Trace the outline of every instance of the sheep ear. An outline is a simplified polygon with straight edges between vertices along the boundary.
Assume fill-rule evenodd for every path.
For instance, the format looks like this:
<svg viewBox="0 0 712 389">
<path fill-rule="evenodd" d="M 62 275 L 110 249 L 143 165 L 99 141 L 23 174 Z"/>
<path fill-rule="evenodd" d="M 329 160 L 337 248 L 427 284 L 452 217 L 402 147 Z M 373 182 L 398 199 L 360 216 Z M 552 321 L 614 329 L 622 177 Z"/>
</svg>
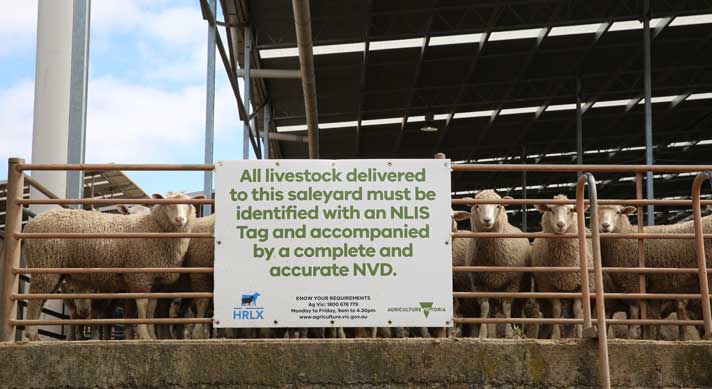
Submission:
<svg viewBox="0 0 712 389">
<path fill-rule="evenodd" d="M 206 199 L 206 196 L 203 194 L 199 194 L 201 195 L 197 195 L 192 198 L 194 199 Z"/>
<path fill-rule="evenodd" d="M 623 214 L 629 215 L 634 214 L 637 212 L 637 208 L 632 206 L 627 206 L 622 208 L 621 208 L 620 212 Z"/>
<path fill-rule="evenodd" d="M 127 206 L 122 204 L 118 204 L 120 205 L 117 205 L 117 209 L 119 212 L 120 213 L 124 215 L 128 215 L 129 214 L 129 210 Z"/>
<path fill-rule="evenodd" d="M 462 221 L 466 220 L 470 218 L 470 212 L 464 211 L 453 211 L 452 214 L 453 219 L 456 221 Z"/>
<path fill-rule="evenodd" d="M 547 205 L 545 204 L 535 204 L 535 206 L 538 211 L 542 213 L 547 211 L 548 209 Z"/>
<path fill-rule="evenodd" d="M 158 193 L 155 193 L 150 196 L 154 199 L 164 199 L 164 196 L 162 194 Z"/>
</svg>

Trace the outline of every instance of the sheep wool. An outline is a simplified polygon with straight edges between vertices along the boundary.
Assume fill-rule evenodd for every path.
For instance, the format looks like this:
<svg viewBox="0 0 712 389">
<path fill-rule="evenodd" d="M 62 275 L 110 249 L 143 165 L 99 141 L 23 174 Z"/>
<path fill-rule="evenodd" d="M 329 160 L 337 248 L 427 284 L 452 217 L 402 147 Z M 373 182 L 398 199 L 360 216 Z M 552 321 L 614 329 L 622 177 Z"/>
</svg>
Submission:
<svg viewBox="0 0 712 389">
<path fill-rule="evenodd" d="M 26 242 L 25 251 L 29 267 L 36 268 L 50 267 L 54 268 L 87 267 L 180 267 L 188 247 L 190 238 L 132 239 L 31 239 Z M 165 232 L 190 232 L 195 215 L 195 209 L 192 205 L 178 204 L 174 205 L 156 205 L 149 214 L 121 215 L 71 209 L 51 210 L 32 219 L 25 227 L 25 232 L 36 233 L 49 232 L 80 233 Z M 75 284 L 105 292 L 127 291 L 132 292 L 150 292 L 154 285 L 175 283 L 179 275 L 175 273 L 93 273 L 70 275 L 69 279 Z M 30 293 L 50 293 L 58 288 L 61 276 L 57 274 L 38 274 L 33 277 L 30 287 Z M 28 318 L 37 320 L 44 300 L 31 300 L 28 304 Z M 148 299 L 138 299 L 139 317 L 146 317 Z M 185 199 L 190 198 L 182 193 L 169 193 L 165 198 L 172 199 Z M 37 340 L 37 327 L 32 327 L 27 331 L 29 340 Z M 139 325 L 139 337 L 149 338 L 145 325 Z M 154 198 L 163 198 L 160 194 Z"/>
<path fill-rule="evenodd" d="M 213 267 L 214 263 L 214 238 L 195 238 L 190 241 L 185 257 L 185 267 Z M 190 273 L 190 282 L 191 290 L 195 292 L 208 292 L 213 290 L 213 279 L 212 274 L 196 273 Z M 193 232 L 200 233 L 214 233 L 215 214 L 200 218 L 196 218 L 193 224 Z M 204 318 L 210 306 L 210 299 L 196 299 L 194 302 L 196 309 L 196 318 Z M 195 339 L 204 338 L 208 338 L 210 333 L 208 325 L 204 324 L 196 324 L 193 328 L 191 337 Z"/>
<path fill-rule="evenodd" d="M 575 238 L 552 239 L 548 238 L 536 238 L 533 244 L 531 255 L 531 265 L 537 267 L 580 267 L 579 239 Z M 541 223 L 543 232 L 560 234 L 571 233 L 578 233 L 578 229 L 575 209 L 573 205 L 536 205 L 542 215 Z M 538 290 L 544 292 L 568 292 L 581 290 L 581 277 L 580 272 L 552 273 L 545 273 L 535 272 L 534 276 L 536 284 Z M 561 317 L 563 313 L 561 299 L 551 299 L 552 317 L 557 318 Z M 586 239 L 586 260 L 589 268 L 593 267 L 591 240 Z M 582 315 L 582 304 L 581 299 L 575 299 L 573 306 L 574 316 L 579 319 Z M 561 334 L 560 324 L 553 324 L 552 338 L 559 338 Z M 589 273 L 588 282 L 590 292 L 594 290 L 593 275 Z M 581 338 L 583 329 L 581 325 L 576 325 L 576 335 Z M 553 198 L 561 201 L 567 199 L 566 195 L 558 195 Z"/>
<path fill-rule="evenodd" d="M 645 265 L 651 267 L 662 267 L 697 268 L 696 246 L 694 240 L 677 239 L 645 239 Z M 629 267 L 638 267 L 638 241 L 634 239 L 601 239 L 602 259 L 604 266 Z M 647 274 L 646 291 L 656 293 L 697 293 L 699 289 L 699 279 L 697 274 Z M 631 224 L 627 215 L 621 211 L 623 207 L 615 206 L 602 206 L 599 210 L 599 216 L 608 209 L 614 211 L 616 215 L 614 227 L 611 232 L 620 233 L 637 233 L 637 226 Z M 694 221 L 680 223 L 671 225 L 644 226 L 643 231 L 647 233 L 694 233 Z M 631 293 L 638 292 L 639 286 L 639 278 L 637 274 L 615 274 L 610 275 L 619 291 Z M 702 218 L 703 233 L 708 234 L 712 233 L 712 214 Z M 704 241 L 706 258 L 712 258 L 712 241 L 708 239 Z M 707 266 L 712 268 L 712 263 L 707 262 Z M 712 283 L 712 278 L 708 277 Z"/>
<path fill-rule="evenodd" d="M 472 266 L 527 266 L 529 261 L 530 247 L 528 239 L 524 238 L 475 238 L 471 240 L 469 262 Z M 492 204 L 482 204 L 471 207 L 471 231 L 478 232 L 522 233 L 520 229 L 511 225 L 508 220 L 504 206 Z M 515 292 L 519 291 L 524 274 L 514 272 L 508 273 L 500 272 L 492 273 L 472 273 L 473 290 Z M 483 190 L 474 198 L 483 199 L 497 200 L 502 199 L 494 190 Z M 501 299 L 502 311 L 506 317 L 511 317 L 511 311 L 512 299 Z M 480 299 L 481 318 L 487 318 L 489 311 L 489 304 L 488 299 Z M 507 338 L 513 335 L 511 326 L 507 325 L 505 330 Z M 481 326 L 480 337 L 487 337 L 486 326 Z"/>
</svg>

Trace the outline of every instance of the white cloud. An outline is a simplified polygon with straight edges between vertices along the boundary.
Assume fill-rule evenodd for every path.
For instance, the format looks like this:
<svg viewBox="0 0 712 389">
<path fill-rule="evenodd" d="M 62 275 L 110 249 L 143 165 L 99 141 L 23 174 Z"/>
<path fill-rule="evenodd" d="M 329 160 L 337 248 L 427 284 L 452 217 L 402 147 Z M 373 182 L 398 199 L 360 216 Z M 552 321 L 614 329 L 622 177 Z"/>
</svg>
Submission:
<svg viewBox="0 0 712 389">
<path fill-rule="evenodd" d="M 200 160 L 203 152 L 203 140 L 205 124 L 205 91 L 202 85 L 189 85 L 174 91 L 170 91 L 110 77 L 102 77 L 92 81 L 90 85 L 87 126 L 87 162 L 103 163 L 107 162 L 136 163 L 166 163 L 180 161 Z M 216 94 L 216 116 L 223 117 L 234 113 L 232 92 L 225 87 L 220 87 Z M 219 134 L 225 131 L 225 126 L 217 127 L 215 132 Z"/>
<path fill-rule="evenodd" d="M 136 34 L 142 39 L 155 39 L 163 43 L 178 47 L 186 45 L 192 45 L 205 41 L 207 34 L 207 22 L 202 19 L 200 8 L 193 3 L 189 6 L 176 6 L 176 2 L 136 0 L 128 1 L 108 1 L 92 2 L 92 38 L 101 39 L 112 38 L 119 34 Z"/>
<path fill-rule="evenodd" d="M 23 0 L 24 1 L 4 0 L 0 0 L 0 32 L 0 58 L 14 53 L 19 50 L 25 50 L 33 47 L 36 39 L 37 7 L 37 1 Z"/>
<path fill-rule="evenodd" d="M 8 157 L 21 157 L 29 161 L 31 153 L 32 121 L 34 87 L 34 83 L 29 80 L 21 80 L 5 90 L 0 90 L 0 133 L 2 137 L 0 144 L 0 166 L 2 170 L 0 177 L 5 177 L 6 173 L 6 165 Z"/>
</svg>

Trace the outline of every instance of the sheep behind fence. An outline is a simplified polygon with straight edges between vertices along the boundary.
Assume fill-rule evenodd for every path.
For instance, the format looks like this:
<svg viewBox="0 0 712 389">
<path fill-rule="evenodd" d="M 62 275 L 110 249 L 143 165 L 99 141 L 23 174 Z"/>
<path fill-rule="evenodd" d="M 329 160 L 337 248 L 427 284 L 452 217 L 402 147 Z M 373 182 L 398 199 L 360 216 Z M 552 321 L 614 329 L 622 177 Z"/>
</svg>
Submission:
<svg viewBox="0 0 712 389">
<path fill-rule="evenodd" d="M 594 195 L 589 201 L 583 198 L 583 183 L 594 186 L 591 175 L 586 175 L 577 187 L 576 201 L 565 199 L 546 200 L 534 199 L 488 199 L 478 204 L 539 204 L 576 205 L 579 230 L 562 234 L 542 233 L 523 233 L 519 231 L 483 232 L 452 232 L 455 239 L 488 238 L 516 238 L 577 239 L 581 242 L 591 239 L 594 256 L 593 269 L 589 269 L 588 260 L 580 262 L 581 266 L 550 267 L 532 266 L 453 266 L 455 274 L 497 272 L 530 274 L 580 272 L 582 280 L 590 281 L 587 272 L 594 270 L 596 314 L 593 318 L 590 312 L 590 296 L 587 286 L 579 292 L 534 292 L 478 290 L 453 292 L 456 299 L 535 299 L 542 300 L 566 298 L 581 299 L 583 319 L 523 317 L 455 317 L 453 321 L 458 324 L 516 323 L 561 324 L 583 325 L 582 336 L 598 336 L 601 347 L 605 349 L 605 319 L 604 300 L 622 299 L 627 301 L 648 300 L 699 301 L 703 319 L 688 318 L 687 309 L 680 309 L 681 304 L 676 305 L 677 320 L 649 319 L 641 308 L 641 319 L 613 319 L 608 322 L 613 325 L 705 325 L 704 337 L 709 339 L 712 329 L 710 314 L 707 270 L 704 242 L 712 237 L 712 233 L 705 229 L 700 209 L 701 205 L 711 203 L 700 199 L 701 183 L 710 178 L 712 174 L 704 173 L 695 178 L 691 200 L 597 200 Z M 212 165 L 26 165 L 20 160 L 10 160 L 7 208 L 7 237 L 4 253 L 1 321 L 2 339 L 8 341 L 14 338 L 15 328 L 48 324 L 169 324 L 206 325 L 212 323 L 209 317 L 179 318 L 152 317 L 146 312 L 138 319 L 113 319 L 39 320 L 15 319 L 19 300 L 27 299 L 35 307 L 37 301 L 52 298 L 80 300 L 117 299 L 211 299 L 213 294 L 208 291 L 156 291 L 151 288 L 117 293 L 120 288 L 107 288 L 108 292 L 55 295 L 50 293 L 28 294 L 16 293 L 19 274 L 50 275 L 56 280 L 60 274 L 109 274 L 106 279 L 121 279 L 133 274 L 153 274 L 153 276 L 129 276 L 128 279 L 161 279 L 160 273 L 174 281 L 178 274 L 209 274 L 213 270 L 208 261 L 200 267 L 181 267 L 181 262 L 171 262 L 170 267 L 20 268 L 20 242 L 40 239 L 69 240 L 89 240 L 108 239 L 112 241 L 150 239 L 157 241 L 178 240 L 210 241 L 213 231 L 199 232 L 103 232 L 87 231 L 62 233 L 21 231 L 22 206 L 32 204 L 115 204 L 119 201 L 108 199 L 66 199 L 24 200 L 20 191 L 23 185 L 23 170 L 61 170 L 103 169 L 114 170 L 211 170 Z M 593 208 L 597 205 L 693 205 L 693 227 L 676 234 L 647 232 L 605 233 L 599 237 L 597 228 L 588 233 L 584 228 L 583 210 L 586 202 Z M 678 264 L 649 264 L 645 267 L 631 262 L 625 266 L 601 268 L 595 254 L 599 238 L 605 241 L 666 239 L 692 243 L 687 256 L 695 255 L 698 267 L 660 267 Z M 649 278 L 650 290 L 656 290 L 656 279 L 665 273 L 690 275 L 685 279 L 692 279 L 697 274 L 697 288 L 680 294 L 678 290 L 659 289 L 666 293 L 650 294 L 643 288 L 637 293 L 603 291 L 603 272 L 611 274 L 646 274 L 642 279 Z M 583 167 L 574 165 L 453 165 L 453 171 L 576 171 Z M 622 166 L 588 165 L 584 169 L 597 172 L 646 171 L 682 172 L 703 170 L 709 167 L 687 166 Z M 128 204 L 162 205 L 177 204 L 214 204 L 214 200 L 181 198 L 121 201 Z M 478 202 L 466 199 L 453 201 L 454 206 Z M 596 227 L 599 213 L 591 212 L 592 225 Z M 150 337 L 146 331 L 140 330 L 142 338 Z M 597 333 L 591 329 L 594 322 L 599 328 Z M 69 279 L 80 279 L 87 276 L 76 276 Z M 691 266 L 694 262 L 688 261 L 684 265 Z"/>
</svg>

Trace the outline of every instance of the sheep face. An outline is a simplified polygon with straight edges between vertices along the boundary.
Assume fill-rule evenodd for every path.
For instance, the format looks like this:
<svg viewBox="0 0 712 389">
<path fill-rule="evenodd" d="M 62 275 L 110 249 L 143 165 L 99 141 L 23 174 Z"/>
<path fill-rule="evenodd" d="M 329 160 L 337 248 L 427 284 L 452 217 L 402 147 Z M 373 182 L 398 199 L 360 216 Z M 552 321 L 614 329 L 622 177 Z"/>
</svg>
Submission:
<svg viewBox="0 0 712 389">
<path fill-rule="evenodd" d="M 90 299 L 74 299 L 73 303 L 75 307 L 77 317 L 82 318 L 90 318 L 92 311 L 92 304 Z M 95 293 L 96 291 L 91 289 L 85 288 L 71 281 L 71 279 L 66 279 L 62 286 L 63 293 L 68 293 L 72 294 L 81 293 Z"/>
<path fill-rule="evenodd" d="M 452 210 L 451 213 L 452 228 L 452 232 L 456 232 L 458 230 L 458 226 L 457 222 L 466 220 L 470 218 L 470 212 L 464 211 L 456 211 Z"/>
<path fill-rule="evenodd" d="M 636 213 L 636 207 L 628 206 L 625 207 L 616 205 L 610 206 L 605 206 L 599 206 L 598 210 L 599 228 L 599 232 L 610 233 L 615 232 L 619 230 L 619 222 L 620 218 L 624 218 L 628 215 Z"/>
<path fill-rule="evenodd" d="M 504 209 L 504 205 L 498 204 L 476 204 L 471 209 L 471 222 L 473 227 L 476 226 L 477 231 L 487 231 L 495 229 L 500 223 L 500 218 L 503 218 L 506 222 L 506 212 Z M 484 190 L 477 195 L 474 199 L 488 199 L 492 200 L 507 199 L 513 199 L 509 196 L 501 197 L 492 190 Z"/>
<path fill-rule="evenodd" d="M 549 232 L 553 232 L 557 234 L 563 234 L 567 232 L 572 225 L 576 225 L 576 213 L 574 205 L 555 205 L 537 204 L 536 207 L 542 214 L 542 218 L 541 222 L 543 230 Z M 559 200 L 563 200 L 568 199 L 565 195 L 558 195 L 553 198 Z"/>
<path fill-rule="evenodd" d="M 152 212 L 161 213 L 163 217 L 175 227 L 180 229 L 185 228 L 189 221 L 195 219 L 195 207 L 190 204 L 159 204 L 154 207 Z M 182 193 L 170 192 L 165 197 L 160 194 L 153 194 L 151 198 L 158 199 L 189 199 L 190 197 Z M 199 196 L 195 198 L 204 198 L 204 196 Z"/>
</svg>

